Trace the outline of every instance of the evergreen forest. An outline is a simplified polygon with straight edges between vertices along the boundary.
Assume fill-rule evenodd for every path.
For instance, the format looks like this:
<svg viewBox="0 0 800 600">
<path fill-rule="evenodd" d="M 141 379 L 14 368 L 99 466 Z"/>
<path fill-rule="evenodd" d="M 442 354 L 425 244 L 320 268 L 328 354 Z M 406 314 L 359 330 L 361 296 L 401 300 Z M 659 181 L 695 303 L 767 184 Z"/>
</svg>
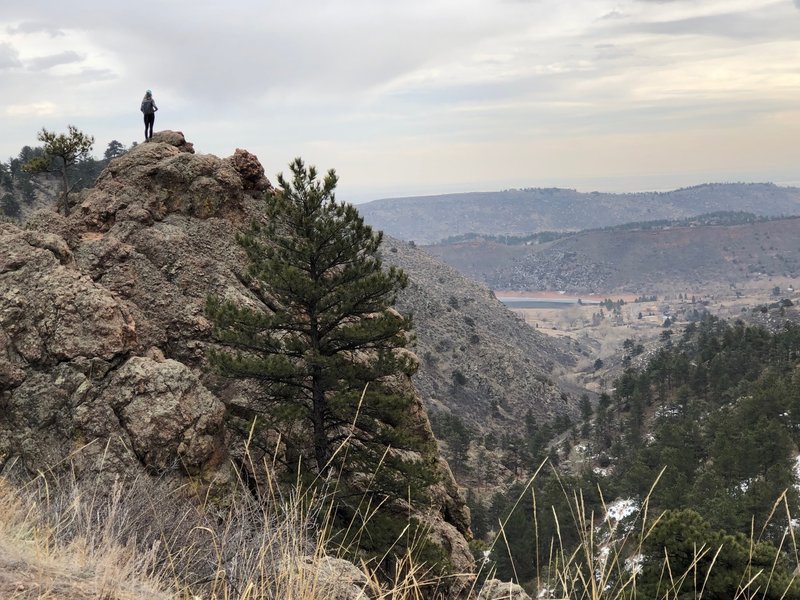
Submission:
<svg viewBox="0 0 800 600">
<path fill-rule="evenodd" d="M 508 494 L 497 494 L 488 504 L 468 495 L 472 510 L 476 555 L 487 556 L 500 577 L 528 583 L 547 574 L 545 565 L 553 565 L 554 548 L 572 549 L 587 546 L 586 532 L 601 524 L 612 529 L 592 540 L 595 547 L 617 543 L 620 561 L 631 561 L 605 583 L 611 587 L 624 579 L 636 598 L 664 597 L 666 564 L 672 573 L 693 572 L 692 578 L 671 582 L 669 597 L 696 597 L 700 578 L 704 598 L 732 598 L 752 578 L 750 589 L 760 589 L 759 598 L 799 597 L 789 564 L 796 564 L 794 538 L 799 505 L 796 477 L 800 424 L 800 326 L 787 321 L 779 332 L 738 321 L 731 323 L 707 314 L 699 322 L 689 324 L 682 336 L 664 336 L 664 345 L 642 370 L 629 368 L 614 383 L 611 394 L 602 394 L 594 410 L 585 406 L 583 422 L 575 424 L 562 436 L 530 426 L 528 439 L 521 441 L 527 470 L 542 466 L 529 485 L 515 484 Z M 638 509 L 618 518 L 604 517 L 613 498 L 626 499 Z M 567 465 L 560 461 L 574 444 L 584 451 L 587 460 Z M 502 533 L 491 547 L 488 542 L 500 528 Z"/>
</svg>

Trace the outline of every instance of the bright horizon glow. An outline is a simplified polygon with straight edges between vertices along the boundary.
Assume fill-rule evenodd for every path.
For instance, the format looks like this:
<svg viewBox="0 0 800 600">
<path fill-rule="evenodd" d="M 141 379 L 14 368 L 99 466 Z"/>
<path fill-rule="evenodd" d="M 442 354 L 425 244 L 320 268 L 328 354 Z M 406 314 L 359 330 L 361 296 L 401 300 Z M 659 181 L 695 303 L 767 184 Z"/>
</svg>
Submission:
<svg viewBox="0 0 800 600">
<path fill-rule="evenodd" d="M 529 187 L 558 187 L 615 192 L 673 189 L 707 182 L 752 181 L 797 185 L 800 130 L 800 0 L 573 0 L 412 0 L 401 4 L 375 0 L 276 0 L 266 3 L 244 0 L 221 7 L 205 0 L 124 4 L 83 1 L 80 7 L 48 1 L 7 5 L 0 19 L 0 70 L 6 99 L 0 110 L 0 157 L 5 161 L 26 145 L 35 146 L 40 127 L 64 132 L 69 123 L 96 137 L 94 154 L 100 157 L 110 141 L 142 141 L 139 102 L 145 89 L 152 88 L 159 107 L 155 128 L 182 130 L 198 151 L 229 157 L 238 146 L 257 154 L 271 180 L 297 155 L 324 170 L 335 168 L 340 176 L 338 198 L 356 203 L 378 198 Z"/>
</svg>

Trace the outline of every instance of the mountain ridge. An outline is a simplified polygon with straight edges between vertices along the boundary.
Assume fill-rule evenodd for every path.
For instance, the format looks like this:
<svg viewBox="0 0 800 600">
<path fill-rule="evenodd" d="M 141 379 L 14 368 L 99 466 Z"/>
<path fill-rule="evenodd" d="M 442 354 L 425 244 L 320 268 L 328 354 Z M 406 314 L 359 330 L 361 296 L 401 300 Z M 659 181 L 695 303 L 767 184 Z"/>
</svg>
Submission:
<svg viewBox="0 0 800 600">
<path fill-rule="evenodd" d="M 548 243 L 511 246 L 481 239 L 458 243 L 427 246 L 427 251 L 455 267 L 462 273 L 495 289 L 522 290 L 562 290 L 579 293 L 650 292 L 679 285 L 702 287 L 713 282 L 734 285 L 760 277 L 780 276 L 790 278 L 800 276 L 800 253 L 795 242 L 800 232 L 800 217 L 779 219 L 732 225 L 708 225 L 653 229 L 623 230 L 596 230 L 579 232 Z"/>
<path fill-rule="evenodd" d="M 563 188 L 531 188 L 493 192 L 477 192 L 376 200 L 359 205 L 359 210 L 366 222 L 394 237 L 423 244 L 435 243 L 453 236 L 469 233 L 492 235 L 524 235 L 544 231 L 576 231 L 637 221 L 684 218 L 717 211 L 742 211 L 764 216 L 800 215 L 800 188 L 778 186 L 771 183 L 710 183 L 664 192 L 642 192 L 619 194 L 596 192 L 585 193 Z"/>
</svg>

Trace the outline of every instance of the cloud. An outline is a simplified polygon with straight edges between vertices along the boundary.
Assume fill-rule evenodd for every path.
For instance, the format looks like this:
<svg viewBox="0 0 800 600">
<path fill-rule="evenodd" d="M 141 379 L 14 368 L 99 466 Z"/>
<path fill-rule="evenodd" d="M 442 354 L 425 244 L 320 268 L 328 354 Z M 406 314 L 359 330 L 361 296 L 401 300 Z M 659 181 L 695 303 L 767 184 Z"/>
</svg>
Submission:
<svg viewBox="0 0 800 600">
<path fill-rule="evenodd" d="M 51 102 L 38 102 L 40 103 L 24 104 L 20 104 L 12 105 L 6 108 L 6 115 L 17 117 L 38 116 L 45 116 L 55 114 L 57 106 Z"/>
<path fill-rule="evenodd" d="M 26 21 L 16 26 L 10 26 L 6 28 L 7 32 L 11 34 L 30 34 L 43 32 L 48 34 L 52 37 L 64 36 L 64 32 L 60 29 L 52 25 L 38 21 Z"/>
<path fill-rule="evenodd" d="M 156 127 L 184 129 L 200 151 L 226 155 L 238 146 L 257 152 L 269 172 L 284 164 L 286 156 L 304 155 L 317 164 L 336 167 L 350 181 L 377 181 L 376 173 L 390 175 L 428 166 L 415 153 L 430 140 L 442 147 L 441 159 L 466 172 L 485 170 L 450 158 L 446 148 L 494 148 L 500 157 L 505 144 L 527 178 L 534 160 L 516 149 L 560 142 L 565 152 L 556 158 L 580 173 L 586 166 L 570 156 L 569 139 L 597 135 L 661 135 L 700 127 L 730 129 L 775 110 L 795 111 L 797 26 L 799 0 L 574 0 L 574 4 L 556 0 L 408 0 L 398 3 L 357 0 L 239 0 L 222 11 L 210 0 L 163 3 L 152 0 L 124 4 L 85 0 L 79 13 L 71 3 L 42 0 L 38 2 L 7 2 L 0 25 L 0 81 L 16 106 L 0 108 L 0 156 L 18 151 L 42 125 L 55 129 L 70 121 L 102 139 L 128 140 L 139 134 L 138 102 L 144 89 L 153 88 L 160 106 Z M 799 133 L 798 126 L 775 129 L 776 137 Z"/>
<path fill-rule="evenodd" d="M 769 13 L 754 11 L 752 13 L 740 12 L 732 12 L 689 16 L 664 20 L 627 23 L 617 30 L 621 31 L 670 36 L 694 35 L 708 38 L 714 37 L 741 40 L 760 40 L 771 41 L 796 39 L 797 23 L 775 11 Z M 796 4 L 800 5 L 800 0 L 794 0 Z"/>
<path fill-rule="evenodd" d="M 0 43 L 0 71 L 3 70 L 21 66 L 21 62 L 19 59 L 19 53 L 12 45 L 6 42 L 7 43 Z"/>
<path fill-rule="evenodd" d="M 30 59 L 26 62 L 29 70 L 36 71 L 46 70 L 59 65 L 81 62 L 83 59 L 79 54 L 73 51 L 64 51 L 59 53 Z"/>
<path fill-rule="evenodd" d="M 621 19 L 627 17 L 627 14 L 617 9 L 615 9 L 601 16 L 599 20 L 604 20 Z"/>
<path fill-rule="evenodd" d="M 632 48 L 622 47 L 616 44 L 610 43 L 601 43 L 594 46 L 596 53 L 597 60 L 615 60 L 631 56 L 636 53 Z"/>
</svg>

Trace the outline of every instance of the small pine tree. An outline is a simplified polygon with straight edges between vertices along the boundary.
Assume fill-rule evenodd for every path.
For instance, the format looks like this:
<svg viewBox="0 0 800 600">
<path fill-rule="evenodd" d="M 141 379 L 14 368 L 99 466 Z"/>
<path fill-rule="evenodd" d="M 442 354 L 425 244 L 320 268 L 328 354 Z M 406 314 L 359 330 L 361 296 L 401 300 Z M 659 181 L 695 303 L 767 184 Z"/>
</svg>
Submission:
<svg viewBox="0 0 800 600">
<path fill-rule="evenodd" d="M 125 154 L 126 150 L 125 146 L 120 142 L 116 140 L 112 140 L 108 145 L 104 153 L 104 158 L 106 161 L 110 161 L 115 158 L 116 158 Z"/>
<path fill-rule="evenodd" d="M 59 171 L 62 177 L 63 207 L 65 216 L 69 216 L 69 194 L 72 190 L 69 179 L 68 172 L 69 168 L 81 161 L 87 159 L 94 143 L 94 137 L 85 134 L 72 125 L 68 125 L 68 134 L 57 134 L 44 128 L 39 133 L 37 137 L 43 144 L 43 155 L 36 156 L 28 161 L 23 167 L 26 172 L 38 172 Z"/>
<path fill-rule="evenodd" d="M 13 194 L 7 193 L 0 200 L 0 213 L 1 213 L 10 218 L 15 219 L 19 218 L 21 211 L 19 203 Z"/>
</svg>

